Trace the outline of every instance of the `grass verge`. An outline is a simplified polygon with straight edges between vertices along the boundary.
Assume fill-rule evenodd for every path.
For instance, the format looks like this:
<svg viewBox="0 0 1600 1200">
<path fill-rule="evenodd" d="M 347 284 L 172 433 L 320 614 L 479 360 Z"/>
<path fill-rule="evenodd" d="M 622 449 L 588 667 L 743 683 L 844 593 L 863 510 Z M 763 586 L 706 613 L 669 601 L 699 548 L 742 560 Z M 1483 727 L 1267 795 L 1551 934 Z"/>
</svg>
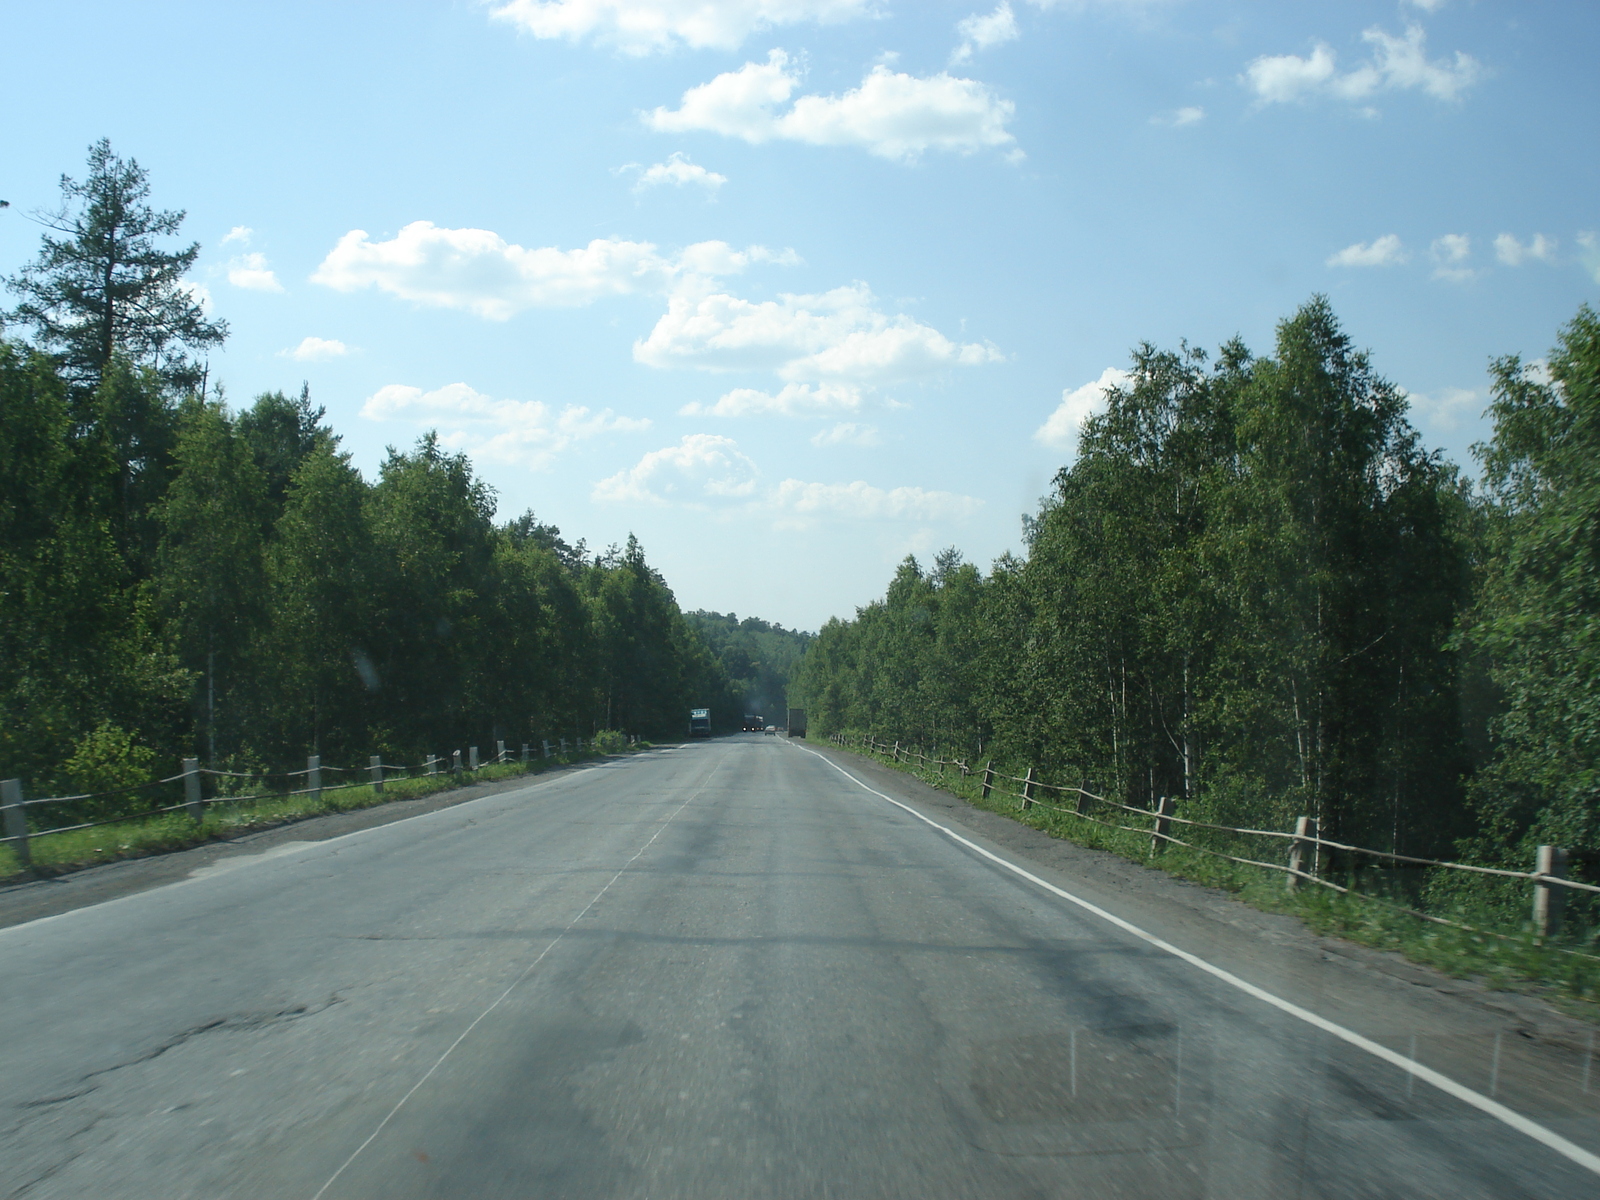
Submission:
<svg viewBox="0 0 1600 1200">
<path fill-rule="evenodd" d="M 539 774 L 559 766 L 606 757 L 586 750 L 528 764 L 514 763 L 484 765 L 463 784 L 447 773 L 386 780 L 381 793 L 368 784 L 334 790 L 325 789 L 320 796 L 286 795 L 239 801 L 223 798 L 207 803 L 204 821 L 198 824 L 184 812 L 131 818 L 95 828 L 61 833 L 35 833 L 28 838 L 33 870 L 24 870 L 11 844 L 0 845 L 0 883 L 16 882 L 32 877 L 49 877 L 107 862 L 181 850 L 248 831 L 329 814 L 352 811 L 430 795 L 477 783 Z M 649 749 L 649 743 L 640 742 L 634 749 Z"/>
<path fill-rule="evenodd" d="M 1392 952 L 1455 977 L 1472 979 L 1494 989 L 1538 993 L 1572 1016 L 1600 1021 L 1600 959 L 1592 956 L 1594 947 L 1539 941 L 1530 930 L 1493 930 L 1493 915 L 1463 911 L 1450 914 L 1451 919 L 1483 929 L 1483 933 L 1428 922 L 1379 899 L 1338 893 L 1310 884 L 1289 892 L 1281 873 L 1234 863 L 1177 845 L 1152 856 L 1149 835 L 1097 825 L 1071 814 L 1039 806 L 1023 811 L 1016 797 L 997 792 L 985 799 L 981 794 L 981 763 L 972 775 L 922 770 L 851 742 L 842 747 L 955 795 L 972 805 L 1087 848 L 1104 850 L 1197 883 L 1226 890 L 1257 909 L 1298 917 L 1316 933 L 1338 936 L 1363 945 Z"/>
</svg>

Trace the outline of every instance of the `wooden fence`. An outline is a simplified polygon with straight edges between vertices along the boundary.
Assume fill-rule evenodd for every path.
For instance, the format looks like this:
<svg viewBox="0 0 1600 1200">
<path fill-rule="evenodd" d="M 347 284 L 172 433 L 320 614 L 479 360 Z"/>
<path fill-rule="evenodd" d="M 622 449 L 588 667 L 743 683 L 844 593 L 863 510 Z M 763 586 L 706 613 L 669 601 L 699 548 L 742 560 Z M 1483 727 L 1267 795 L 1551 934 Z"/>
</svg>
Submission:
<svg viewBox="0 0 1600 1200">
<path fill-rule="evenodd" d="M 445 770 L 458 777 L 485 767 L 517 761 L 503 740 L 496 740 L 495 756 L 481 763 L 478 746 L 468 746 L 465 759 L 459 749 L 446 758 L 434 755 L 415 766 L 383 763 L 381 755 L 372 755 L 365 766 L 339 767 L 324 765 L 319 756 L 309 756 L 305 770 L 269 773 L 240 773 L 201 767 L 197 758 L 184 759 L 179 774 L 108 792 L 26 799 L 20 779 L 0 780 L 0 812 L 4 821 L 0 845 L 10 844 L 24 869 L 31 865 L 30 839 L 140 820 L 182 811 L 201 823 L 208 805 L 250 803 L 306 794 L 320 800 L 322 793 L 369 785 L 380 794 L 387 779 L 438 775 Z M 173 804 L 154 803 L 140 811 L 70 825 L 30 829 L 29 811 L 43 812 L 47 806 L 92 803 L 181 783 L 184 800 Z M 562 736 L 555 745 L 544 739 L 537 748 L 527 742 L 521 745 L 520 761 L 525 767 L 535 755 L 545 760 L 569 752 L 568 740 Z M 237 795 L 218 791 L 214 782 L 211 796 L 204 796 L 206 780 L 242 780 L 266 789 Z M 324 773 L 350 777 L 346 782 L 323 784 Z M 585 749 L 584 739 L 576 738 L 574 747 L 579 753 Z M 273 780 L 282 780 L 285 786 L 271 787 Z"/>
</svg>

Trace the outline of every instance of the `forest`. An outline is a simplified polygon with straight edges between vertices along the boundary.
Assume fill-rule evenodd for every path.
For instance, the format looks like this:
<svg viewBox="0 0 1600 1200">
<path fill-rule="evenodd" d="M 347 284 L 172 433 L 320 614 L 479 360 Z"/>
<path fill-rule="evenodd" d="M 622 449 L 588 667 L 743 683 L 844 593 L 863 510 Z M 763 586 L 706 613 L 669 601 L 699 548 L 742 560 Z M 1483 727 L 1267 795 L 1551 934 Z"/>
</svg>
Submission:
<svg viewBox="0 0 1600 1200">
<path fill-rule="evenodd" d="M 1536 844 L 1600 850 L 1600 318 L 1585 305 L 1558 334 L 1547 363 L 1505 357 L 1491 363 L 1493 436 L 1477 448 L 1481 481 L 1423 447 L 1407 418 L 1407 400 L 1350 341 L 1323 297 L 1281 321 L 1271 355 L 1257 356 L 1235 339 L 1212 356 L 1193 346 L 1136 348 L 1128 382 L 1107 392 L 1105 410 L 1085 423 L 1078 453 L 1025 524 L 1026 554 L 1000 558 L 986 575 L 951 548 L 925 566 L 907 557 L 881 599 L 823 627 L 796 674 L 814 733 L 871 736 L 1037 769 L 1043 777 L 1145 809 L 1170 796 L 1186 818 L 1283 831 L 1301 814 L 1319 819 L 1322 837 L 1415 856 L 1458 856 L 1529 869 Z"/>
<path fill-rule="evenodd" d="M 592 736 L 598 730 L 681 738 L 690 707 L 705 706 L 734 723 L 742 696 L 636 540 L 596 553 L 530 514 L 497 523 L 495 496 L 463 454 L 447 452 L 432 434 L 388 455 L 370 482 L 353 465 L 307 390 L 268 393 L 235 410 L 209 377 L 202 357 L 228 336 L 181 283 L 199 248 L 163 249 L 184 214 L 150 208 L 147 176 L 103 141 L 92 148 L 85 180 L 62 179 L 62 208 L 40 216 L 47 229 L 38 259 L 4 282 L 19 302 L 6 314 L 0 361 L 0 777 L 23 779 L 29 795 L 107 792 L 173 773 L 180 758 L 194 755 L 212 769 L 260 772 L 320 754 L 328 763 L 364 763 L 373 752 L 406 763 L 467 745 Z"/>
</svg>

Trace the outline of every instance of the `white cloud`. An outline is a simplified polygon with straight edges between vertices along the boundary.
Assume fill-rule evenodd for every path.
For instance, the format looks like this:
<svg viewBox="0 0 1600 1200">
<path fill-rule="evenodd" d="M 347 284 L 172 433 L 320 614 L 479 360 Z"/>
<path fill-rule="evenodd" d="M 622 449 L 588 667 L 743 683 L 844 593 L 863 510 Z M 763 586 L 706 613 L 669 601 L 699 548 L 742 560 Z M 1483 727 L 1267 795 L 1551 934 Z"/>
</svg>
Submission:
<svg viewBox="0 0 1600 1200">
<path fill-rule="evenodd" d="M 1435 431 L 1445 432 L 1459 429 L 1464 421 L 1470 422 L 1480 415 L 1485 406 L 1485 398 L 1475 390 L 1451 387 L 1432 393 L 1408 392 L 1407 397 L 1411 410 L 1423 424 Z"/>
<path fill-rule="evenodd" d="M 346 356 L 349 352 L 346 344 L 338 340 L 307 336 L 296 347 L 278 352 L 282 356 L 290 357 L 298 361 L 317 361 Z"/>
<path fill-rule="evenodd" d="M 431 391 L 399 384 L 386 385 L 367 399 L 361 410 L 361 417 L 377 421 L 404 420 L 439 429 L 445 445 L 470 451 L 474 457 L 537 469 L 547 466 L 555 456 L 576 441 L 610 433 L 640 432 L 650 427 L 649 420 L 616 416 L 609 408 L 596 413 L 583 406 L 568 405 L 559 412 L 542 402 L 494 399 L 460 382 Z"/>
<path fill-rule="evenodd" d="M 800 82 L 784 50 L 774 49 L 765 63 L 751 62 L 686 91 L 677 110 L 658 108 L 643 116 L 647 125 L 660 132 L 710 131 L 757 144 L 776 139 L 819 145 L 857 146 L 889 160 L 912 161 L 929 149 L 968 154 L 986 147 L 1014 147 L 1014 138 L 1004 127 L 1014 113 L 1013 103 L 994 96 L 984 84 L 943 73 L 923 78 L 895 72 L 882 63 L 873 67 L 860 86 L 838 96 L 802 95 L 784 112 L 778 113 Z"/>
<path fill-rule="evenodd" d="M 565 38 L 576 42 L 588 38 L 635 56 L 679 47 L 735 50 L 750 34 L 776 26 L 804 22 L 829 24 L 877 14 L 881 10 L 876 0 L 505 0 L 490 13 L 541 39 Z"/>
<path fill-rule="evenodd" d="M 1296 55 L 1263 55 L 1249 62 L 1240 80 L 1264 104 L 1296 102 L 1312 96 L 1327 95 L 1351 101 L 1362 101 L 1381 91 L 1419 89 L 1441 100 L 1454 101 L 1483 77 L 1484 71 L 1479 61 L 1457 50 L 1452 59 L 1428 60 L 1425 50 L 1425 33 L 1421 26 L 1413 24 L 1398 38 L 1374 26 L 1362 32 L 1362 40 L 1373 48 L 1370 59 L 1345 74 L 1338 74 L 1335 53 L 1327 44 L 1318 42 L 1307 59 Z"/>
<path fill-rule="evenodd" d="M 813 416 L 858 411 L 863 405 L 862 388 L 850 384 L 822 383 L 815 385 L 803 383 L 788 383 L 775 394 L 748 388 L 735 389 L 720 397 L 714 404 L 690 403 L 679 409 L 679 415 L 734 417 L 754 415 Z"/>
<path fill-rule="evenodd" d="M 1445 6 L 1446 0 L 1405 0 L 1405 2 L 1430 14 L 1437 12 Z"/>
<path fill-rule="evenodd" d="M 845 445 L 866 448 L 876 447 L 882 443 L 880 432 L 875 426 L 858 424 L 853 422 L 841 422 L 812 436 L 810 441 L 813 446 L 822 447 Z"/>
<path fill-rule="evenodd" d="M 1433 241 L 1430 246 L 1430 257 L 1436 265 L 1433 274 L 1434 278 L 1456 283 L 1467 283 L 1476 277 L 1477 272 L 1465 264 L 1470 256 L 1471 247 L 1470 238 L 1464 234 L 1445 234 Z"/>
<path fill-rule="evenodd" d="M 713 196 L 727 182 L 727 178 L 694 163 L 682 152 L 673 152 L 666 161 L 642 169 L 633 191 L 639 192 L 651 187 L 667 184 L 680 187 L 692 184 L 704 188 Z"/>
<path fill-rule="evenodd" d="M 818 295 L 782 295 L 774 301 L 755 302 L 724 293 L 705 295 L 675 294 L 648 338 L 634 344 L 634 358 L 657 368 L 680 366 L 709 370 L 772 369 L 787 381 L 828 380 L 879 383 L 927 375 L 951 367 L 1001 361 L 1004 356 L 990 344 L 953 342 L 933 328 L 904 315 L 889 316 L 880 311 L 870 289 L 860 282 Z"/>
<path fill-rule="evenodd" d="M 1594 231 L 1583 231 L 1578 233 L 1576 239 L 1580 248 L 1579 260 L 1591 274 L 1597 283 L 1600 283 L 1600 239 Z"/>
<path fill-rule="evenodd" d="M 679 444 L 646 453 L 636 465 L 598 482 L 592 491 L 593 500 L 616 503 L 683 504 L 696 507 L 748 498 L 755 492 L 758 471 L 754 463 L 739 450 L 735 440 L 721 435 L 693 434 L 684 436 Z"/>
<path fill-rule="evenodd" d="M 270 268 L 264 255 L 259 253 L 248 253 L 231 259 L 227 272 L 227 278 L 230 284 L 243 289 L 282 293 L 283 288 Z"/>
<path fill-rule="evenodd" d="M 820 518 L 932 521 L 959 520 L 975 514 L 984 502 L 974 497 L 916 487 L 879 488 L 862 481 L 840 484 L 816 483 L 789 478 L 766 490 L 758 489 L 759 469 L 732 438 L 711 434 L 689 434 L 677 444 L 644 454 L 638 463 L 594 484 L 592 498 L 601 502 L 663 506 L 674 505 L 695 510 L 721 509 L 749 514 L 773 514 L 781 526 L 807 525 Z"/>
<path fill-rule="evenodd" d="M 1106 408 L 1105 392 L 1109 389 L 1120 388 L 1132 378 L 1128 372 L 1114 367 L 1107 367 L 1099 378 L 1074 389 L 1065 389 L 1059 405 L 1033 435 L 1034 440 L 1050 448 L 1075 453 L 1079 437 L 1086 421 Z"/>
<path fill-rule="evenodd" d="M 1205 116 L 1205 112 L 1203 108 L 1196 106 L 1185 106 L 1168 113 L 1159 114 L 1151 118 L 1151 123 L 1161 125 L 1178 128 L 1197 123 L 1203 120 Z"/>
<path fill-rule="evenodd" d="M 237 242 L 243 245 L 248 245 L 254 233 L 253 229 L 242 225 L 238 225 L 231 228 L 228 234 L 221 239 L 221 244 L 227 244 L 233 242 Z"/>
<path fill-rule="evenodd" d="M 1494 239 L 1496 258 L 1506 266 L 1519 266 L 1530 259 L 1549 263 L 1553 262 L 1558 243 L 1540 233 L 1535 233 L 1531 241 L 1525 244 L 1509 233 L 1502 233 Z"/>
<path fill-rule="evenodd" d="M 984 505 L 982 500 L 961 494 L 913 487 L 879 488 L 861 481 L 839 484 L 807 482 L 792 478 L 783 480 L 770 495 L 768 503 L 791 518 L 840 517 L 862 520 L 903 520 L 936 521 L 961 520 L 973 515 Z"/>
<path fill-rule="evenodd" d="M 205 285 L 188 279 L 183 279 L 178 282 L 178 287 L 190 296 L 191 300 L 205 312 L 210 312 L 213 307 L 213 299 L 210 291 Z"/>
<path fill-rule="evenodd" d="M 1007 0 L 1002 1 L 990 15 L 974 14 L 957 23 L 956 30 L 962 40 L 950 56 L 951 65 L 968 62 L 976 51 L 1016 40 L 1019 35 L 1013 12 Z"/>
<path fill-rule="evenodd" d="M 346 233 L 312 275 L 312 281 L 345 292 L 371 286 L 419 304 L 468 310 L 488 319 L 504 320 L 529 307 L 578 307 L 604 297 L 664 291 L 693 277 L 733 275 L 757 262 L 798 262 L 792 251 L 774 253 L 758 246 L 738 252 L 723 242 L 703 242 L 688 247 L 675 257 L 661 255 L 652 243 L 596 239 L 581 249 L 523 248 L 488 230 L 441 228 L 426 220 L 407 224 L 394 238 L 375 243 L 363 229 Z"/>
<path fill-rule="evenodd" d="M 1394 234 L 1386 234 L 1369 243 L 1355 243 L 1339 251 L 1328 258 L 1325 265 L 1341 267 L 1383 267 L 1397 265 L 1406 261 L 1409 257 L 1399 237 Z"/>
</svg>

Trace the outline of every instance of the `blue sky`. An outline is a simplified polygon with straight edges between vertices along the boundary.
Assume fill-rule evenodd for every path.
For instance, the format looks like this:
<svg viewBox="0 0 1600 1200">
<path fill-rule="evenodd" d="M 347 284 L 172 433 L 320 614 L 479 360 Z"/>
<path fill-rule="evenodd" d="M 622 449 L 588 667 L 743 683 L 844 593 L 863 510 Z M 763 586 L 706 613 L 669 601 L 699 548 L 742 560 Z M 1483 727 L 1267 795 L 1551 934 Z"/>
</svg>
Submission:
<svg viewBox="0 0 1600 1200">
<path fill-rule="evenodd" d="M 192 278 L 234 332 L 210 367 L 234 404 L 306 381 L 364 472 L 429 427 L 471 454 L 507 519 L 529 508 L 596 548 L 637 533 L 684 603 L 813 627 L 879 595 L 898 559 L 955 544 L 980 565 L 1019 545 L 1020 521 L 1072 453 L 1075 424 L 1136 343 L 1215 345 L 1234 334 L 1267 351 L 1275 322 L 1321 291 L 1382 373 L 1409 391 L 1423 438 L 1461 463 L 1485 432 L 1486 362 L 1497 354 L 1544 355 L 1559 325 L 1600 292 L 1599 7 L 1572 3 L 1271 3 L 876 0 L 431 0 L 306 4 L 7 5 L 7 118 L 0 141 L 0 273 L 16 271 L 38 248 L 28 211 L 53 204 L 60 173 L 80 175 L 88 144 L 102 135 L 149 170 L 158 205 L 187 209 L 186 233 L 205 247 Z"/>
</svg>

